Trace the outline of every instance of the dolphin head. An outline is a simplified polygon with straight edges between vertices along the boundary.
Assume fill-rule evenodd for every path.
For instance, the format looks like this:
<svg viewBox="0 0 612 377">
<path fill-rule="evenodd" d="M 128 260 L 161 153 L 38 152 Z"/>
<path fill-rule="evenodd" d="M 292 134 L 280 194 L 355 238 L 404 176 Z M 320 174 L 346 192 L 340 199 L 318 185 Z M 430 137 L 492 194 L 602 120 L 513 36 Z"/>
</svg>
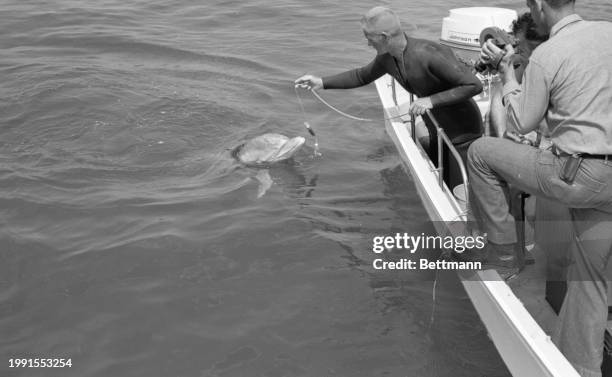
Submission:
<svg viewBox="0 0 612 377">
<path fill-rule="evenodd" d="M 258 165 L 277 162 L 291 158 L 302 146 L 306 140 L 302 137 L 295 137 L 290 139 L 283 135 L 270 133 L 262 135 L 252 139 L 241 145 L 235 149 L 233 155 L 241 162 L 248 165 Z"/>
</svg>

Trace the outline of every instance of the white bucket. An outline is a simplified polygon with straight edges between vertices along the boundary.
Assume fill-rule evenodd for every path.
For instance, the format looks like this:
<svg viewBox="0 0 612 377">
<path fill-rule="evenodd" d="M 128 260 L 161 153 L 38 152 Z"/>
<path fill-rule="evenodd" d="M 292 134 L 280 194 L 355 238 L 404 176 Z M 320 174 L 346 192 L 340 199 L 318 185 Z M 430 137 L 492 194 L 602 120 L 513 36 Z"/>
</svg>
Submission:
<svg viewBox="0 0 612 377">
<path fill-rule="evenodd" d="M 453 188 L 453 194 L 462 211 L 466 211 L 467 207 L 467 199 L 466 195 L 465 186 L 464 184 L 459 184 Z"/>
</svg>

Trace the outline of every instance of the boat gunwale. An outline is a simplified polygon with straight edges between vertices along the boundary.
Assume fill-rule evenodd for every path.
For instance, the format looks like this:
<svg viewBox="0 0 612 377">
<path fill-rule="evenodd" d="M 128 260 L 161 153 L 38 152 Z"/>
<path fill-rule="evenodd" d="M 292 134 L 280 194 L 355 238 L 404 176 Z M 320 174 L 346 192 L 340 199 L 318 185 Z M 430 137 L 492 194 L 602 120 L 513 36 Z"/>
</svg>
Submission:
<svg viewBox="0 0 612 377">
<path fill-rule="evenodd" d="M 463 285 L 500 355 L 511 373 L 516 376 L 530 376 L 579 377 L 579 375 L 529 313 L 507 284 L 501 279 L 495 270 L 457 272 Z M 422 149 L 410 136 L 411 131 L 402 118 L 395 118 L 403 106 L 407 107 L 407 92 L 402 88 L 397 86 L 391 76 L 385 75 L 375 82 L 386 120 L 385 125 L 387 132 L 398 150 L 404 166 L 412 176 L 422 201 L 429 216 L 437 225 L 436 231 L 440 234 L 458 234 L 465 231 L 466 220 L 450 189 L 445 185 L 432 185 L 432 181 L 438 182 L 438 178 L 432 163 Z"/>
</svg>

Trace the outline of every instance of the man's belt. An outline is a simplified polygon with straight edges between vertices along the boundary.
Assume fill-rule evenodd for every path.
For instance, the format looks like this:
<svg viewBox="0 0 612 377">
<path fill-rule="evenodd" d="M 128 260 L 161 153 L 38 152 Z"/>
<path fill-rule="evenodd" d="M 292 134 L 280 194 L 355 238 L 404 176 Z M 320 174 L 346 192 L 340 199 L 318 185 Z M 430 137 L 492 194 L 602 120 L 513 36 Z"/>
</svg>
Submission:
<svg viewBox="0 0 612 377">
<path fill-rule="evenodd" d="M 590 158 L 593 159 L 599 159 L 608 160 L 612 160 L 612 155 L 594 154 L 581 154 L 581 157 L 588 159 Z"/>
<path fill-rule="evenodd" d="M 612 160 L 612 155 L 608 154 L 594 154 L 582 153 L 578 153 L 576 154 L 585 159 L 593 159 Z M 567 157 L 573 155 L 562 151 L 555 146 L 557 145 L 553 145 L 551 150 L 556 156 L 561 157 Z"/>
</svg>

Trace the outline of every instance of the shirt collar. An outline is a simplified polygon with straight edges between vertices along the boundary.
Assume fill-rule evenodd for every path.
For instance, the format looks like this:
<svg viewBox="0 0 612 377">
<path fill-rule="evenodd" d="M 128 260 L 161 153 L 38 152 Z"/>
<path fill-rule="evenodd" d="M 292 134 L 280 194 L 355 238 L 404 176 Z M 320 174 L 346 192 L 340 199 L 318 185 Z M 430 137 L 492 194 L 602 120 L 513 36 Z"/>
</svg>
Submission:
<svg viewBox="0 0 612 377">
<path fill-rule="evenodd" d="M 582 21 L 583 19 L 577 14 L 574 14 L 567 16 L 562 19 L 559 21 L 551 28 L 550 37 L 552 37 L 555 35 L 562 29 L 568 25 L 575 22 Z"/>
</svg>

